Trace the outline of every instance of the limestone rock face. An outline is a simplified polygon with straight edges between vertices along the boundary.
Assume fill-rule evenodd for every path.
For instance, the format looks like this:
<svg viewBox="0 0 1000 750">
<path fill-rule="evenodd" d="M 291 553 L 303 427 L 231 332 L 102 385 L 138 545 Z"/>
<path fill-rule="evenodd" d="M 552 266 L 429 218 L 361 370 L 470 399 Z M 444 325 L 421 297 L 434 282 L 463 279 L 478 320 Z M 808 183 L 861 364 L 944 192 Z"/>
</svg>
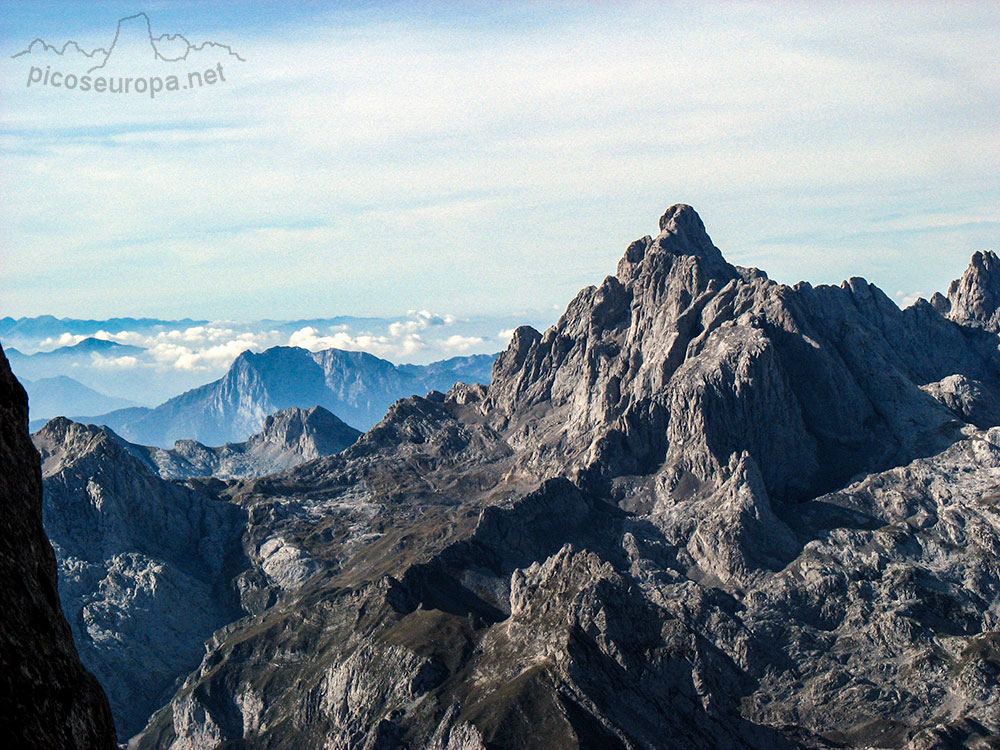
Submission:
<svg viewBox="0 0 1000 750">
<path fill-rule="evenodd" d="M 28 435 L 28 405 L 26 393 L 11 372 L 6 358 L 0 348 L 0 502 L 4 506 L 0 518 L 0 676 L 0 730 L 9 747 L 108 748 L 116 748 L 116 735 L 108 700 L 97 681 L 81 664 L 57 592 L 56 560 L 42 525 L 42 485 L 38 455 Z"/>
<path fill-rule="evenodd" d="M 498 358 L 484 409 L 488 419 L 544 473 L 559 473 L 568 468 L 596 478 L 658 470 L 673 474 L 674 487 L 688 473 L 704 482 L 719 472 L 734 451 L 747 450 L 758 466 L 768 491 L 776 500 L 799 499 L 839 486 L 857 473 L 873 471 L 937 452 L 955 439 L 971 403 L 957 416 L 953 404 L 937 400 L 920 387 L 954 375 L 976 381 L 975 409 L 989 411 L 1000 390 L 995 338 L 953 325 L 925 303 L 902 311 L 874 286 L 856 277 L 839 287 L 781 286 L 757 271 L 727 265 L 690 206 L 674 206 L 661 218 L 661 235 L 632 242 L 613 277 L 580 293 L 556 325 L 543 334 L 519 328 L 508 350 Z"/>
<path fill-rule="evenodd" d="M 994 332 L 947 317 L 938 298 L 901 310 L 877 288 L 856 277 L 838 287 L 776 284 L 760 271 L 729 265 L 692 208 L 678 204 L 663 214 L 659 234 L 630 244 L 614 275 L 580 293 L 547 332 L 519 328 L 494 365 L 492 383 L 398 401 L 378 424 L 345 450 L 262 478 L 192 483 L 190 488 L 243 514 L 231 587 L 245 616 L 213 632 L 198 663 L 131 744 L 130 748 L 674 748 L 991 747 L 1000 735 L 1000 635 L 1000 344 Z"/>
<path fill-rule="evenodd" d="M 951 319 L 962 324 L 996 332 L 1000 331 L 1000 258 L 993 252 L 975 252 L 968 268 L 961 278 L 951 283 L 946 299 L 939 297 L 931 302 Z"/>
<path fill-rule="evenodd" d="M 215 629 L 237 618 L 241 612 L 229 581 L 242 567 L 239 540 L 243 513 L 199 488 L 166 482 L 130 453 L 129 445 L 107 430 L 57 419 L 34 436 L 41 454 L 44 488 L 43 519 L 59 563 L 59 593 L 83 662 L 98 678 L 108 694 L 120 736 L 127 738 L 141 729 L 149 715 L 169 697 L 175 680 L 197 665 L 205 641 Z"/>
</svg>

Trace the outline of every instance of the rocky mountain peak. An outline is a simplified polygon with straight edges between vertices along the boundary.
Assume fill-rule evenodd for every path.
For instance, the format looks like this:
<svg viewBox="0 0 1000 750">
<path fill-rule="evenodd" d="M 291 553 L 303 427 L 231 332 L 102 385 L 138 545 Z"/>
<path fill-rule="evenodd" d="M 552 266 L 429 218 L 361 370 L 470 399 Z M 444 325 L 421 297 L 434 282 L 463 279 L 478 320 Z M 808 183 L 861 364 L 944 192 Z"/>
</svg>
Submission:
<svg viewBox="0 0 1000 750">
<path fill-rule="evenodd" d="M 88 455 L 100 457 L 112 456 L 116 460 L 127 461 L 122 441 L 109 429 L 90 424 L 81 424 L 63 417 L 58 417 L 51 420 L 31 437 L 41 457 L 43 474 L 58 471 L 66 464 L 77 461 Z"/>
<path fill-rule="evenodd" d="M 1000 259 L 993 251 L 977 252 L 973 255 L 969 266 L 961 278 L 953 281 L 948 290 L 947 300 L 937 299 L 932 301 L 936 308 L 958 323 L 986 329 L 995 332 L 1000 331 Z"/>
<path fill-rule="evenodd" d="M 692 207 L 678 204 L 662 214 L 660 235 L 633 241 L 618 265 L 617 275 L 580 292 L 554 327 L 542 334 L 522 328 L 498 360 L 484 407 L 490 422 L 543 473 L 580 469 L 588 476 L 610 477 L 662 468 L 667 495 L 686 493 L 688 474 L 703 482 L 718 476 L 733 452 L 747 451 L 758 466 L 770 499 L 779 503 L 833 489 L 860 471 L 876 470 L 936 452 L 956 438 L 958 427 L 972 412 L 962 399 L 940 397 L 931 385 L 958 373 L 976 382 L 976 414 L 989 412 L 985 405 L 1000 389 L 991 363 L 995 346 L 981 337 L 968 338 L 928 308 L 901 311 L 881 290 L 857 276 L 838 286 L 783 286 L 752 270 L 739 269 L 727 263 Z M 992 315 L 1000 304 L 1000 295 L 973 294 L 973 289 L 992 289 L 996 255 L 977 255 L 964 296 Z"/>
<path fill-rule="evenodd" d="M 646 284 L 662 282 L 664 274 L 670 271 L 679 258 L 684 267 L 697 267 L 693 272 L 700 276 L 727 281 L 738 275 L 736 269 L 726 262 L 721 252 L 713 243 L 705 228 L 704 223 L 694 208 L 685 204 L 675 204 L 666 210 L 659 220 L 660 233 L 656 238 L 644 237 L 630 244 L 618 266 L 616 277 L 627 286 L 638 282 Z"/>
<path fill-rule="evenodd" d="M 305 460 L 335 453 L 354 442 L 362 433 L 349 426 L 329 411 L 320 406 L 314 406 L 308 409 L 293 407 L 279 411 L 266 417 L 261 433 L 252 437 L 250 442 L 265 444 L 288 450 L 296 450 Z"/>
<path fill-rule="evenodd" d="M 675 234 L 684 234 L 701 235 L 707 238 L 707 234 L 703 222 L 693 207 L 686 204 L 674 204 L 668 208 L 659 221 L 661 232 Z"/>
</svg>

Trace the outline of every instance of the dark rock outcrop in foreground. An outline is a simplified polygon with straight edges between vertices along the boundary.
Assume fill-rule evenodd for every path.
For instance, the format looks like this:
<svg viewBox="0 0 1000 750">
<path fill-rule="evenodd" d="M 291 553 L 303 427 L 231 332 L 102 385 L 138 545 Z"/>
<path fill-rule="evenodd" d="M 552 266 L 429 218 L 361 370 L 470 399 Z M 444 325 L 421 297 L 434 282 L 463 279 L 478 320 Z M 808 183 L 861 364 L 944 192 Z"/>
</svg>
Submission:
<svg viewBox="0 0 1000 750">
<path fill-rule="evenodd" d="M 197 490 L 241 511 L 235 591 L 244 617 L 214 632 L 200 663 L 131 743 L 130 748 L 431 748 L 438 750 L 521 748 L 979 748 L 997 746 L 1000 718 L 1000 341 L 983 320 L 953 320 L 924 300 L 903 310 L 861 278 L 836 287 L 776 284 L 759 271 L 729 265 L 689 206 L 674 206 L 661 218 L 659 235 L 631 243 L 614 276 L 579 293 L 557 324 L 544 333 L 522 327 L 495 363 L 491 386 L 462 386 L 396 402 L 380 422 L 345 451 L 261 479 L 200 484 Z M 1000 293 L 990 274 L 977 275 L 975 299 Z"/>
<path fill-rule="evenodd" d="M 108 701 L 96 679 L 81 664 L 57 595 L 56 560 L 42 527 L 42 488 L 38 454 L 28 436 L 28 409 L 26 393 L 11 372 L 6 358 L 0 348 L 0 502 L 3 506 L 0 515 L 0 648 L 0 731 L 7 747 L 25 748 L 36 747 L 95 749 L 116 747 L 116 736 Z"/>
</svg>

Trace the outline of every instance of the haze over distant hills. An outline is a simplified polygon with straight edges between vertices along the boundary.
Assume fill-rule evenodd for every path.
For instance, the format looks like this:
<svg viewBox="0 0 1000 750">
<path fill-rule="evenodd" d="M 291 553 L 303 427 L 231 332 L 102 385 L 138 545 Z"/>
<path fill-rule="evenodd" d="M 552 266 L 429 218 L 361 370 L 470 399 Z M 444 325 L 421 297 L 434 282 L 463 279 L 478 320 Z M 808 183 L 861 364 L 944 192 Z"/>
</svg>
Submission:
<svg viewBox="0 0 1000 750">
<path fill-rule="evenodd" d="M 488 383 L 495 356 L 481 355 L 454 358 L 425 365 L 397 365 L 367 353 L 332 349 L 315 352 L 293 347 L 275 347 L 259 354 L 247 352 L 240 355 L 223 378 L 175 397 L 154 408 L 134 407 L 99 415 L 73 417 L 76 421 L 106 425 L 131 442 L 167 447 L 183 438 L 213 445 L 241 441 L 260 430 L 266 417 L 278 410 L 294 407 L 322 406 L 353 427 L 365 431 L 382 418 L 391 404 L 401 398 L 449 389 L 457 382 Z"/>
<path fill-rule="evenodd" d="M 119 333 L 125 331 L 140 331 L 171 327 L 187 327 L 206 324 L 208 321 L 198 321 L 186 318 L 178 320 L 167 320 L 152 318 L 111 318 L 102 320 L 86 319 L 60 318 L 50 315 L 17 318 L 9 317 L 0 318 L 0 335 L 6 340 L 40 340 L 65 334 L 91 336 L 101 331 L 112 333 Z"/>
<path fill-rule="evenodd" d="M 125 399 L 111 397 L 92 389 L 69 377 L 61 375 L 32 381 L 22 378 L 21 381 L 29 396 L 30 414 L 32 422 L 57 416 L 79 412 L 90 413 L 98 413 L 136 406 L 136 404 Z"/>
<path fill-rule="evenodd" d="M 425 364 L 464 355 L 495 353 L 505 346 L 514 327 L 526 321 L 545 326 L 555 317 L 553 313 L 466 318 L 416 309 L 407 314 L 392 318 L 342 316 L 284 321 L 267 319 L 245 322 L 182 319 L 173 321 L 154 318 L 117 318 L 106 320 L 60 319 L 50 316 L 0 319 L 0 339 L 11 354 L 11 367 L 18 376 L 29 380 L 68 376 L 97 392 L 151 407 L 222 376 L 243 351 L 261 352 L 274 346 L 294 346 L 315 351 L 333 348 L 367 352 L 395 363 Z M 80 407 L 66 410 L 63 414 L 95 414 L 103 411 Z M 48 415 L 33 413 L 33 419 Z"/>
<path fill-rule="evenodd" d="M 91 362 L 94 355 L 104 358 L 134 357 L 145 352 L 144 348 L 91 337 L 87 337 L 74 344 L 49 351 L 42 351 L 31 354 L 25 354 L 13 347 L 7 349 L 8 358 L 19 373 L 23 373 L 24 377 L 55 377 L 55 373 Z"/>
</svg>

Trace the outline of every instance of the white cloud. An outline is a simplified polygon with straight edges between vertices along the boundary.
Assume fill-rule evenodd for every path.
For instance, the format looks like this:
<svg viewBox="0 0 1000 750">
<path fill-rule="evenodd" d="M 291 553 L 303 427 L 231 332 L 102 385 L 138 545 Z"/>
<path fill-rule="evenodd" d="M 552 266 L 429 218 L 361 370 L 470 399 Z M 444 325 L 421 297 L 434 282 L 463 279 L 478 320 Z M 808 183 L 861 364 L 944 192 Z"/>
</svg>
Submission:
<svg viewBox="0 0 1000 750">
<path fill-rule="evenodd" d="M 408 333 L 414 333 L 425 330 L 433 326 L 443 326 L 453 324 L 456 319 L 453 315 L 439 315 L 426 310 L 408 310 L 409 320 L 391 323 L 387 328 L 391 337 L 398 337 Z"/>
<path fill-rule="evenodd" d="M 314 351 L 319 351 L 334 348 L 346 348 L 353 344 L 353 339 L 344 332 L 337 332 L 328 336 L 323 336 L 315 327 L 307 326 L 296 331 L 291 334 L 288 341 L 289 346 L 298 347 Z"/>
<path fill-rule="evenodd" d="M 467 352 L 472 348 L 486 343 L 486 338 L 475 336 L 463 336 L 455 334 L 441 341 L 441 346 L 447 351 L 463 353 Z"/>
<path fill-rule="evenodd" d="M 908 293 L 902 290 L 898 290 L 895 294 L 895 299 L 900 308 L 905 308 L 910 306 L 915 303 L 918 299 L 928 299 L 930 295 L 927 295 L 921 292 L 910 292 Z"/>
<path fill-rule="evenodd" d="M 94 367 L 101 369 L 107 369 L 111 370 L 118 369 L 133 369 L 140 366 L 140 362 L 138 358 L 134 356 L 108 357 L 95 354 L 91 358 L 91 362 Z"/>
<path fill-rule="evenodd" d="M 287 345 L 300 347 L 313 351 L 318 351 L 334 348 L 347 350 L 364 351 L 380 356 L 395 359 L 406 358 L 425 348 L 425 343 L 419 334 L 396 330 L 387 336 L 364 333 L 352 335 L 342 331 L 336 331 L 324 336 L 314 327 L 308 326 L 291 333 Z"/>
<path fill-rule="evenodd" d="M 88 336 L 64 333 L 57 337 L 48 337 L 39 342 L 38 346 L 39 350 L 46 351 L 68 346 L 72 346 L 87 338 Z"/>
</svg>

